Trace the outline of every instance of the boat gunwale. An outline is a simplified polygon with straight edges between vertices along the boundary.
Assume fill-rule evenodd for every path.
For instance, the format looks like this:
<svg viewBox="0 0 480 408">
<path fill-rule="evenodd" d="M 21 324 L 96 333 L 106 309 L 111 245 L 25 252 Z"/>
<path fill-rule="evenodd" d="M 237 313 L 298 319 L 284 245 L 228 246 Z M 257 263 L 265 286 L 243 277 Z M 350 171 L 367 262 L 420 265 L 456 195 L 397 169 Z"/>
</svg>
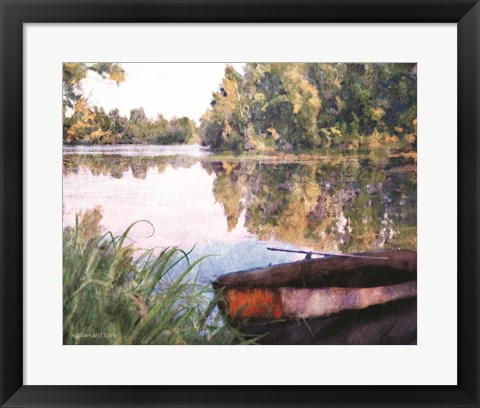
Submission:
<svg viewBox="0 0 480 408">
<path fill-rule="evenodd" d="M 255 288 L 260 287 L 267 288 L 290 287 L 320 288 L 325 287 L 346 287 L 355 288 L 384 286 L 417 280 L 417 252 L 412 250 L 384 250 L 382 251 L 360 252 L 354 254 L 365 256 L 354 258 L 336 257 L 307 259 L 260 268 L 254 268 L 247 270 L 228 273 L 219 276 L 211 283 L 216 290 L 223 288 Z M 367 256 L 389 255 L 390 259 L 368 259 Z"/>
</svg>

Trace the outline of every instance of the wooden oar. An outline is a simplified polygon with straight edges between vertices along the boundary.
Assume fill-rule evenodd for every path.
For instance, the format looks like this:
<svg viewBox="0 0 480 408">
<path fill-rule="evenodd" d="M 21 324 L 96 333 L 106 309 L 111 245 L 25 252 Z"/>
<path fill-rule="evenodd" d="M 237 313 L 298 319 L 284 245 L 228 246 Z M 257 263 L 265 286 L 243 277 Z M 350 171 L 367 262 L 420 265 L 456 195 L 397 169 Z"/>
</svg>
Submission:
<svg viewBox="0 0 480 408">
<path fill-rule="evenodd" d="M 331 256 L 342 257 L 356 258 L 375 259 L 390 259 L 387 257 L 363 256 L 362 255 L 346 254 L 333 253 L 319 252 L 310 251 L 296 250 L 283 249 L 277 248 L 267 247 L 267 249 L 273 251 L 277 251 L 293 253 L 298 253 L 305 254 L 307 255 L 306 259 L 310 259 L 312 254 L 313 255 Z"/>
</svg>

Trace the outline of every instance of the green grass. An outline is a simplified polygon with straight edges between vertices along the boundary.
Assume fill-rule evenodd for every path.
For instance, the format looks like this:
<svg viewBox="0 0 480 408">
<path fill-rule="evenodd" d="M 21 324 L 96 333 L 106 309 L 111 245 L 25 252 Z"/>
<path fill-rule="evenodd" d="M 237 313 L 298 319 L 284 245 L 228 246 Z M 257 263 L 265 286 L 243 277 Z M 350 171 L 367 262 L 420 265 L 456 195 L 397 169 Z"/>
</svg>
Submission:
<svg viewBox="0 0 480 408">
<path fill-rule="evenodd" d="M 101 211 L 96 209 L 77 216 L 75 228 L 68 227 L 64 229 L 63 246 L 63 344 L 123 344 L 127 345 L 166 344 L 245 344 L 253 341 L 244 339 L 240 333 L 228 325 L 216 308 L 219 294 L 215 294 L 209 285 L 198 285 L 196 267 L 203 258 L 192 261 L 189 253 L 175 247 L 165 248 L 156 255 L 153 249 L 137 250 L 133 245 L 126 242 L 130 231 L 139 221 L 130 225 L 121 236 L 115 237 L 109 232 L 102 235 L 100 229 Z"/>
</svg>

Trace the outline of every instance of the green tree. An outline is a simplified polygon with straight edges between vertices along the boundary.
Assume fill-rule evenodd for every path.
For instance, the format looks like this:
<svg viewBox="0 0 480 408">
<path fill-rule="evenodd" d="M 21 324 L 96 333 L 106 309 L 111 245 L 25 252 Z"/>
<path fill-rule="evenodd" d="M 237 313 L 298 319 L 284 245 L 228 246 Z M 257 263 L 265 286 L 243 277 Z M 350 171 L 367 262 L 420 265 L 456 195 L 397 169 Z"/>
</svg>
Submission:
<svg viewBox="0 0 480 408">
<path fill-rule="evenodd" d="M 416 142 L 416 64 L 360 64 L 356 63 L 322 64 L 264 64 L 250 63 L 245 65 L 243 77 L 231 67 L 226 67 L 225 76 L 211 102 L 210 107 L 201 119 L 200 135 L 204 144 L 216 149 L 238 150 L 297 150 L 321 147 L 357 147 L 361 145 L 384 147 L 388 145 L 404 147 Z"/>
<path fill-rule="evenodd" d="M 110 63 L 63 63 L 63 140 L 67 143 L 76 143 L 81 142 L 92 143 L 100 141 L 104 143 L 110 142 L 111 131 L 107 125 L 108 116 L 103 112 L 96 108 L 91 108 L 87 100 L 83 94 L 82 81 L 86 78 L 89 73 L 93 73 L 102 79 L 117 84 L 125 80 L 125 72 L 120 64 Z"/>
<path fill-rule="evenodd" d="M 225 77 L 220 85 L 219 90 L 212 95 L 211 108 L 206 111 L 201 120 L 202 124 L 200 130 L 203 143 L 214 148 L 218 148 L 236 150 L 245 150 L 245 134 L 247 121 L 246 119 L 248 108 L 246 97 L 243 88 L 243 78 L 232 66 L 227 65 L 225 72 Z"/>
<path fill-rule="evenodd" d="M 196 130 L 196 126 L 195 122 L 191 119 L 187 117 L 178 118 L 174 117 L 168 123 L 168 124 L 158 140 L 159 143 L 164 144 L 181 144 L 188 143 L 192 138 Z"/>
</svg>

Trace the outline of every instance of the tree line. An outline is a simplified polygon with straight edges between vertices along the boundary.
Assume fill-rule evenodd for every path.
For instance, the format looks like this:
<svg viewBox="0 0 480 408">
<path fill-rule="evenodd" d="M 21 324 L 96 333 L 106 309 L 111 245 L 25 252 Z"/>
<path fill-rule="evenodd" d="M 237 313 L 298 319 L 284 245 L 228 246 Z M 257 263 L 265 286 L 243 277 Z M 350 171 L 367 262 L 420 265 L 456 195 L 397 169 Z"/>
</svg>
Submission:
<svg viewBox="0 0 480 408">
<path fill-rule="evenodd" d="M 223 80 L 201 120 L 200 135 L 204 144 L 216 148 L 242 151 L 255 150 L 296 150 L 326 147 L 358 147 L 362 145 L 378 147 L 388 144 L 399 147 L 415 146 L 416 140 L 416 64 L 373 64 L 343 63 L 327 64 L 313 63 L 263 64 L 249 63 L 244 66 L 243 76 L 231 66 L 227 66 Z"/>
<path fill-rule="evenodd" d="M 126 74 L 121 64 L 103 63 L 88 64 L 84 63 L 68 63 L 63 65 L 63 143 L 68 144 L 178 144 L 189 143 L 195 140 L 196 125 L 194 120 L 186 117 L 167 119 L 160 114 L 153 120 L 147 117 L 143 107 L 131 110 L 129 117 L 120 115 L 119 109 L 114 109 L 107 113 L 102 107 L 92 106 L 83 94 L 82 81 L 90 73 L 102 80 L 118 85 L 126 79 Z"/>
<path fill-rule="evenodd" d="M 127 78 L 121 64 L 88 64 L 70 63 L 63 66 L 64 143 L 111 144 L 116 143 L 177 144 L 199 142 L 215 150 L 246 151 L 295 151 L 316 148 L 336 148 L 385 147 L 414 149 L 416 145 L 417 99 L 417 64 L 394 63 L 246 63 L 242 74 L 227 64 L 224 76 L 197 128 L 194 119 L 185 117 L 168 120 L 159 114 L 155 120 L 146 117 L 143 108 L 132 109 L 129 117 L 119 115 L 118 108 L 107 113 L 101 108 L 90 105 L 83 93 L 81 83 L 89 72 L 118 85 Z"/>
</svg>

